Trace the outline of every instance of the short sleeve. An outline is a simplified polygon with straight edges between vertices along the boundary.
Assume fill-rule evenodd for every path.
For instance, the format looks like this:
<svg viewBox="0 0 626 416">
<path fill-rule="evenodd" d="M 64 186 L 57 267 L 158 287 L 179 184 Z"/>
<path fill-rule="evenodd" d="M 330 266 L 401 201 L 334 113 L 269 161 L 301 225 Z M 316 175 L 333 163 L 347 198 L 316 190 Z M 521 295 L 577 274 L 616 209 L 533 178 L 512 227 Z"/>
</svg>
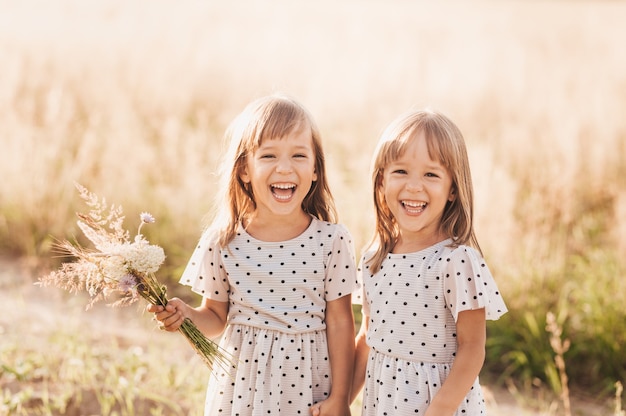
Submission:
<svg viewBox="0 0 626 416">
<path fill-rule="evenodd" d="M 335 231 L 332 235 L 331 248 L 328 254 L 326 265 L 326 276 L 325 283 L 326 301 L 331 301 L 351 294 L 357 287 L 356 262 L 355 258 L 354 245 L 349 231 L 342 225 L 336 224 Z"/>
<path fill-rule="evenodd" d="M 365 253 L 363 253 L 357 267 L 357 286 L 352 295 L 352 303 L 356 305 L 361 305 L 362 307 L 361 311 L 367 315 L 369 315 L 370 310 L 366 292 L 365 281 L 365 276 L 371 276 L 370 267 L 372 267 L 368 263 L 372 258 L 375 252 L 374 250 L 370 250 Z"/>
<path fill-rule="evenodd" d="M 357 266 L 356 272 L 356 276 L 357 284 L 352 294 L 352 303 L 356 305 L 362 305 L 364 300 L 363 267 L 364 269 L 364 260 L 362 257 Z"/>
<path fill-rule="evenodd" d="M 444 282 L 444 296 L 448 306 L 456 322 L 460 311 L 471 310 L 485 308 L 486 320 L 496 320 L 507 312 L 507 308 L 490 271 L 484 260 L 476 250 L 467 246 L 459 246 L 451 251 L 449 255 L 444 258 L 443 272 Z"/>
<path fill-rule="evenodd" d="M 224 302 L 228 302 L 229 292 L 229 285 L 226 272 L 221 257 L 221 250 L 218 244 L 210 238 L 209 232 L 205 232 L 201 237 L 178 283 L 189 286 L 194 292 L 211 299 Z"/>
</svg>

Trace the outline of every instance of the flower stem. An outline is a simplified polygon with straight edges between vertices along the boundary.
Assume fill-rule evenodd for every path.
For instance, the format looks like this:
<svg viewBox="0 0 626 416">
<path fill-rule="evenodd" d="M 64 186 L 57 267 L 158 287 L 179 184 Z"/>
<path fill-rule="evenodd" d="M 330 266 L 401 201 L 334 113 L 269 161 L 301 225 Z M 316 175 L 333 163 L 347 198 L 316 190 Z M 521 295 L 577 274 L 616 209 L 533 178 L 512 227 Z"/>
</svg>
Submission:
<svg viewBox="0 0 626 416">
<path fill-rule="evenodd" d="M 225 370 L 233 365 L 228 354 L 223 350 L 216 343 L 205 336 L 189 318 L 185 318 L 179 330 L 185 337 L 207 366 L 213 370 L 216 362 L 221 368 Z M 159 305 L 165 307 L 168 302 L 166 294 L 167 290 L 165 286 L 157 282 L 156 278 L 152 275 L 141 275 L 134 273 L 140 282 L 137 286 L 137 291 L 140 296 L 153 305 Z"/>
</svg>

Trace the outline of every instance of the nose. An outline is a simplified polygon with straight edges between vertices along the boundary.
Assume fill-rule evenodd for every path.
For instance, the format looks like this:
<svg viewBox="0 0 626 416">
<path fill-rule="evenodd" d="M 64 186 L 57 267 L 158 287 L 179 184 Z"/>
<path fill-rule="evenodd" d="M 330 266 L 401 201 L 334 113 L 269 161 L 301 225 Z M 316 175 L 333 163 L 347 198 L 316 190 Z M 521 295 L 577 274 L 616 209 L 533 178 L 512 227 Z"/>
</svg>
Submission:
<svg viewBox="0 0 626 416">
<path fill-rule="evenodd" d="M 418 192 L 422 190 L 423 188 L 423 183 L 421 179 L 422 178 L 410 178 L 407 182 L 406 187 L 407 191 L 412 192 Z"/>
<path fill-rule="evenodd" d="M 282 158 L 279 158 L 277 162 L 276 168 L 276 172 L 279 173 L 291 173 L 293 169 L 292 168 L 292 164 L 290 158 L 286 157 Z"/>
</svg>

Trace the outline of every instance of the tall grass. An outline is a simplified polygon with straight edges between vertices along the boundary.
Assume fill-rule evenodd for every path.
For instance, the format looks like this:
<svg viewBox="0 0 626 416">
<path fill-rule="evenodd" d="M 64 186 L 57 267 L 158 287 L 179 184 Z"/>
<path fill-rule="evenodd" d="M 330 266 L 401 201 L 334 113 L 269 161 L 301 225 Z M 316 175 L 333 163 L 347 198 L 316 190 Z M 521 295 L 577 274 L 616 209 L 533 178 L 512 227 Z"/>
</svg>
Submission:
<svg viewBox="0 0 626 416">
<path fill-rule="evenodd" d="M 75 180 L 124 207 L 129 219 L 144 209 L 154 213 L 158 222 L 149 238 L 166 249 L 169 263 L 163 273 L 174 281 L 193 247 L 213 201 L 214 176 L 225 126 L 250 99 L 279 89 L 297 97 L 314 113 L 325 139 L 331 182 L 343 222 L 352 230 L 358 249 L 368 240 L 373 225 L 368 166 L 378 134 L 393 117 L 412 106 L 440 108 L 458 122 L 468 141 L 477 195 L 477 231 L 488 260 L 511 310 L 503 320 L 490 324 L 487 369 L 522 384 L 539 380 L 559 391 L 559 381 L 544 317 L 553 311 L 572 347 L 563 355 L 572 388 L 611 395 L 616 381 L 625 379 L 626 314 L 618 294 L 626 293 L 624 253 L 626 248 L 626 51 L 624 47 L 626 3 L 618 2 L 411 2 L 403 1 L 241 2 L 93 1 L 63 0 L 55 1 L 0 1 L 0 252 L 22 258 L 42 269 L 55 264 L 49 248 L 54 239 L 75 235 L 73 213 L 80 203 L 72 188 Z"/>
</svg>

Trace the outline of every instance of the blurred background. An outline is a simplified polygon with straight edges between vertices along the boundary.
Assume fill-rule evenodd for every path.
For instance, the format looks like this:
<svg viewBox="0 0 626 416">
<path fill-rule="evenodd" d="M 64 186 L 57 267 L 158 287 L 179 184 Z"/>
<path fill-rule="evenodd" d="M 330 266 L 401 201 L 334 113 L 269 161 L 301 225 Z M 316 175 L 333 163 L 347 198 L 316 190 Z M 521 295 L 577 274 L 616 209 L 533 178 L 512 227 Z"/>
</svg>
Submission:
<svg viewBox="0 0 626 416">
<path fill-rule="evenodd" d="M 80 238 L 74 212 L 85 210 L 73 183 L 77 182 L 125 210 L 128 229 L 135 229 L 140 211 L 150 211 L 158 222 L 144 230 L 151 241 L 164 247 L 168 259 L 158 278 L 167 282 L 170 293 L 195 302 L 190 292 L 176 283 L 199 236 L 212 205 L 224 129 L 249 101 L 272 92 L 287 92 L 312 112 L 322 132 L 331 184 L 342 222 L 351 230 L 359 253 L 374 229 L 368 164 L 376 142 L 385 125 L 405 110 L 427 107 L 445 112 L 463 130 L 469 150 L 476 195 L 476 229 L 482 248 L 511 312 L 499 321 L 489 323 L 484 383 L 495 392 L 502 391 L 528 414 L 621 414 L 620 382 L 626 381 L 626 310 L 623 306 L 626 279 L 626 1 L 416 1 L 400 0 L 244 1 L 0 0 L 0 298 L 9 312 L 0 318 L 0 414 L 200 414 L 207 375 L 181 340 L 155 332 L 147 314 L 99 309 L 83 313 L 85 300 L 32 285 L 38 277 L 61 263 L 52 248 L 55 240 Z"/>
</svg>

